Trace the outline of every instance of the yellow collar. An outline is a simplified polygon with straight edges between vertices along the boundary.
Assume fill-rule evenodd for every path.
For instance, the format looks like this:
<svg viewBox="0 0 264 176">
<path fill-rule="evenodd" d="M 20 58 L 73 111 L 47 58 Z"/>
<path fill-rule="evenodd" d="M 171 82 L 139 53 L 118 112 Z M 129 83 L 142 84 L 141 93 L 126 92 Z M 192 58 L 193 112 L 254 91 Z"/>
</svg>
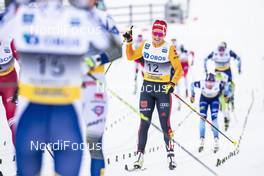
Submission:
<svg viewBox="0 0 264 176">
<path fill-rule="evenodd" d="M 159 44 L 154 44 L 152 41 L 152 45 L 156 48 L 160 47 L 161 46 L 165 43 L 165 40 L 164 40 Z"/>
</svg>

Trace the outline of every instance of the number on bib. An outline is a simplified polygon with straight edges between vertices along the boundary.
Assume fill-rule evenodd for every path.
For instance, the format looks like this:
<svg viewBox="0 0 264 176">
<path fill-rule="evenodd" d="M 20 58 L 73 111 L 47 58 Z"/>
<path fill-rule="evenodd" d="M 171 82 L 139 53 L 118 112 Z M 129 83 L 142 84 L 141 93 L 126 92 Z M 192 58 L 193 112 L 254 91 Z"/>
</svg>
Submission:
<svg viewBox="0 0 264 176">
<path fill-rule="evenodd" d="M 158 67 L 159 68 L 160 67 L 156 64 L 154 64 L 148 63 L 149 71 L 149 72 L 153 72 L 158 73 L 159 71 Z"/>
<path fill-rule="evenodd" d="M 39 68 L 40 74 L 44 75 L 47 74 L 51 74 L 53 76 L 60 76 L 64 74 L 65 70 L 65 66 L 63 62 L 62 63 L 58 57 L 45 57 L 41 56 L 40 58 L 39 56 Z"/>
</svg>

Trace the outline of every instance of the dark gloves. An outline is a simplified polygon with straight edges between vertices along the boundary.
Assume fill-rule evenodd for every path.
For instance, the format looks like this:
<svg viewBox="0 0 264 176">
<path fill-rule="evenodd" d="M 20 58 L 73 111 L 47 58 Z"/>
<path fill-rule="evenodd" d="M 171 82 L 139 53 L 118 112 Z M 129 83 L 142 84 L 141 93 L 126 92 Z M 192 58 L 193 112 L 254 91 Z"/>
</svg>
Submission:
<svg viewBox="0 0 264 176">
<path fill-rule="evenodd" d="M 132 42 L 133 40 L 132 34 L 132 30 L 133 26 L 131 26 L 129 30 L 123 34 L 124 40 L 125 41 L 128 43 Z"/>
</svg>

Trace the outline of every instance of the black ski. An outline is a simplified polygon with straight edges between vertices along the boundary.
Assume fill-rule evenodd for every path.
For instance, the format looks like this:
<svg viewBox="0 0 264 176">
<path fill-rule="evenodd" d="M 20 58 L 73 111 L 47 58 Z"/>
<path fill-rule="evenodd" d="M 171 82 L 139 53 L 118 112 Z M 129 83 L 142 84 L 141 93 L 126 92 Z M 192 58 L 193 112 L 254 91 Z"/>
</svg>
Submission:
<svg viewBox="0 0 264 176">
<path fill-rule="evenodd" d="M 143 171 L 147 169 L 145 168 L 134 168 L 136 167 L 129 168 L 127 164 L 125 166 L 125 170 L 129 172 L 139 171 Z"/>
</svg>

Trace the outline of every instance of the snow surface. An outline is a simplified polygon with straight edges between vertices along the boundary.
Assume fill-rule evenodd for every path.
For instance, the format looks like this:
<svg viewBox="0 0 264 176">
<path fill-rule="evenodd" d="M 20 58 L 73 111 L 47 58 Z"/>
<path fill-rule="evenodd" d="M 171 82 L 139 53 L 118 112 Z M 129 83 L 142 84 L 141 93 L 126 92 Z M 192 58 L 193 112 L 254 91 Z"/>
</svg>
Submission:
<svg viewBox="0 0 264 176">
<path fill-rule="evenodd" d="M 175 140 L 221 176 L 231 176 L 235 175 L 244 176 L 264 176 L 264 142 L 262 137 L 264 120 L 264 80 L 262 76 L 264 72 L 264 52 L 263 48 L 264 32 L 264 0 L 200 0 L 191 2 L 190 17 L 184 25 L 178 24 L 169 25 L 167 40 L 174 36 L 188 48 L 195 51 L 195 65 L 191 68 L 189 78 L 193 80 L 203 79 L 203 59 L 222 41 L 226 41 L 229 47 L 235 51 L 242 58 L 242 75 L 238 75 L 234 62 L 232 65 L 233 73 L 236 84 L 235 103 L 236 108 L 231 120 L 230 128 L 225 134 L 232 139 L 238 141 L 240 137 L 249 107 L 254 96 L 254 103 L 248 117 L 248 121 L 239 148 L 239 154 L 232 157 L 216 168 L 217 159 L 223 159 L 237 148 L 223 137 L 220 138 L 220 152 L 213 154 L 213 137 L 209 126 L 207 125 L 205 150 L 198 154 L 199 136 L 199 117 L 193 113 L 186 118 L 191 111 L 183 104 L 181 111 L 177 111 L 177 99 L 173 97 L 173 109 L 171 117 L 171 122 L 175 135 Z M 200 176 L 208 176 L 213 175 L 180 148 L 175 145 L 175 154 L 178 167 L 173 171 L 168 170 L 164 145 L 162 134 L 151 126 L 149 130 L 149 136 L 146 148 L 145 163 L 146 170 L 141 172 L 129 173 L 124 170 L 124 164 L 132 164 L 135 159 L 134 154 L 136 150 L 137 134 L 140 120 L 136 114 L 109 93 L 109 112 L 104 139 L 104 147 L 105 159 L 110 162 L 106 165 L 106 176 L 170 176 L 174 175 L 187 176 L 193 175 Z M 134 64 L 124 58 L 113 63 L 107 75 L 108 87 L 116 92 L 134 107 L 138 108 L 139 95 L 133 95 L 134 81 Z M 13 148 L 11 142 L 11 136 L 5 118 L 3 107 L 1 107 L 0 120 L 0 157 L 2 161 L 0 169 L 5 176 L 15 176 L 15 165 L 12 161 L 13 155 Z M 51 176 L 53 166 L 51 157 L 46 153 L 42 171 L 42 175 Z M 89 167 L 89 156 L 86 151 L 80 176 L 87 176 Z M 108 6 L 122 5 L 130 2 L 136 3 L 143 2 L 139 0 L 115 1 L 107 0 Z M 152 122 L 160 126 L 156 111 L 154 111 Z M 223 118 L 221 113 L 218 118 L 221 130 L 223 130 Z M 193 105 L 198 110 L 198 97 Z M 137 27 L 135 34 L 141 32 L 141 28 Z M 143 35 L 149 36 L 148 30 Z M 144 2 L 148 3 L 153 1 L 145 0 Z M 164 2 L 160 0 L 154 2 Z M 3 141 L 7 142 L 5 146 Z M 150 26 L 142 26 L 145 28 Z"/>
</svg>

